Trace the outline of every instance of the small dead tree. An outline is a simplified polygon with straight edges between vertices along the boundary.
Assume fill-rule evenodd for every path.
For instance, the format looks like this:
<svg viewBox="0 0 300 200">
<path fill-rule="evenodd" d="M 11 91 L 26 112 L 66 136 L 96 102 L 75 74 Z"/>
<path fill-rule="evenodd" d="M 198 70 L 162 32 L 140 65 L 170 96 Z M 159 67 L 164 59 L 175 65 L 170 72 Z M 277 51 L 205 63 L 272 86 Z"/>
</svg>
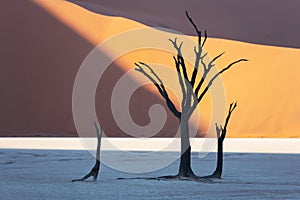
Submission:
<svg viewBox="0 0 300 200">
<path fill-rule="evenodd" d="M 216 61 L 224 54 L 224 52 L 216 56 L 208 64 L 204 60 L 207 55 L 203 50 L 205 44 L 207 39 L 207 31 L 204 32 L 204 39 L 201 38 L 202 34 L 187 12 L 186 15 L 196 32 L 198 37 L 198 44 L 194 47 L 195 59 L 194 67 L 191 75 L 188 75 L 184 57 L 181 50 L 183 43 L 177 44 L 177 38 L 170 40 L 177 52 L 177 56 L 173 56 L 174 61 L 177 72 L 179 85 L 180 84 L 183 97 L 181 103 L 181 112 L 178 109 L 170 98 L 163 82 L 153 69 L 147 64 L 143 62 L 135 63 L 137 72 L 139 72 L 149 79 L 155 86 L 162 97 L 164 98 L 169 109 L 180 121 L 181 141 L 181 153 L 178 174 L 174 176 L 170 176 L 158 177 L 158 179 L 178 179 L 185 180 L 189 179 L 193 180 L 201 178 L 195 175 L 191 167 L 191 148 L 189 138 L 190 138 L 189 133 L 188 121 L 196 108 L 210 88 L 213 84 L 216 78 L 236 64 L 245 61 L 249 61 L 246 59 L 240 59 L 231 63 L 222 69 L 208 80 L 207 79 L 209 73 L 214 66 Z M 201 65 L 203 69 L 202 76 L 199 76 L 198 70 Z"/>
<path fill-rule="evenodd" d="M 217 157 L 217 165 L 215 170 L 211 175 L 203 177 L 206 178 L 218 178 L 220 179 L 222 175 L 223 165 L 223 142 L 226 136 L 227 130 L 227 126 L 230 119 L 232 113 L 236 107 L 237 105 L 237 103 L 231 103 L 229 107 L 228 115 L 227 115 L 224 127 L 222 127 L 222 125 L 215 124 L 216 126 L 216 132 L 218 140 Z"/>
<path fill-rule="evenodd" d="M 92 176 L 93 177 L 93 181 L 96 181 L 97 179 L 100 167 L 100 155 L 101 143 L 102 133 L 103 135 L 102 127 L 100 127 L 101 131 L 99 131 L 99 129 L 96 123 L 94 122 L 95 127 L 97 136 L 97 144 L 96 157 L 96 161 L 94 166 L 88 174 L 83 177 L 79 179 L 75 179 L 71 181 L 73 182 L 80 181 L 84 181 L 90 177 Z"/>
</svg>

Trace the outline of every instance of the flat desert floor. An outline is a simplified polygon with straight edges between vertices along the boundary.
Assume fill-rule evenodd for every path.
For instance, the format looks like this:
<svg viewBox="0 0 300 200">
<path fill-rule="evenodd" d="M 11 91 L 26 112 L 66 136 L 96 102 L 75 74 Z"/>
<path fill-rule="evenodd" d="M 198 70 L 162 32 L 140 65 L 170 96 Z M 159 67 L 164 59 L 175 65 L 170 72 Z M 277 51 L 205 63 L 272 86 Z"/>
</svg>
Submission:
<svg viewBox="0 0 300 200">
<path fill-rule="evenodd" d="M 166 167 L 153 172 L 140 174 L 121 172 L 104 165 L 101 166 L 100 174 L 97 182 L 78 182 L 72 183 L 71 180 L 75 178 L 79 178 L 87 173 L 94 164 L 94 158 L 88 151 L 80 150 L 41 150 L 19 149 L 0 149 L 0 187 L 1 199 L 9 200 L 26 199 L 299 199 L 300 193 L 300 154 L 243 153 L 225 153 L 224 158 L 224 162 L 223 179 L 210 182 L 166 181 L 144 180 L 115 180 L 119 177 L 152 177 L 177 173 L 178 160 Z M 210 153 L 203 158 L 199 159 L 199 154 L 195 152 L 192 156 L 192 163 L 194 171 L 199 175 L 208 175 L 214 170 L 215 164 L 215 153 Z M 101 155 L 107 155 L 112 161 L 121 165 L 129 160 L 125 151 L 103 151 Z M 150 160 L 138 164 L 137 159 L 132 161 L 132 166 L 138 169 L 148 165 L 149 166 L 160 160 Z M 162 158 L 165 156 L 169 157 L 176 156 L 177 152 L 161 152 Z M 142 158 L 147 152 L 139 151 L 134 152 Z"/>
</svg>

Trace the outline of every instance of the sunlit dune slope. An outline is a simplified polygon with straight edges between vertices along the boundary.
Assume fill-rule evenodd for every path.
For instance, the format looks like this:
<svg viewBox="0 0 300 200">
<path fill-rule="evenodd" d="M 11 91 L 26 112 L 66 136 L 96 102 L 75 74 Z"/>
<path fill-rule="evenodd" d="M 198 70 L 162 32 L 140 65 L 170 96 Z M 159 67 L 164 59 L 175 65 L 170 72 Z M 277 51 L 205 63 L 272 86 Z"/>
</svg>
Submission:
<svg viewBox="0 0 300 200">
<path fill-rule="evenodd" d="M 147 26 L 131 20 L 119 17 L 112 17 L 93 13 L 69 2 L 54 0 L 41 0 L 30 2 L 10 1 L 2 11 L 0 20 L 4 22 L 1 28 L 1 53 L 3 57 L 0 61 L 2 73 L 1 83 L 2 97 L 0 107 L 2 111 L 1 118 L 0 134 L 4 136 L 22 135 L 31 136 L 35 135 L 68 136 L 76 136 L 76 131 L 72 116 L 72 90 L 76 74 L 82 62 L 95 46 L 116 34 L 137 28 L 143 28 Z M 216 64 L 220 68 L 239 58 L 248 58 L 250 62 L 239 64 L 222 76 L 223 83 L 226 95 L 226 108 L 231 101 L 238 101 L 238 108 L 233 115 L 228 128 L 228 137 L 299 137 L 300 128 L 297 124 L 300 110 L 297 106 L 300 102 L 300 98 L 297 93 L 300 83 L 298 76 L 298 69 L 300 50 L 296 49 L 257 45 L 227 40 L 209 38 L 205 50 L 209 52 L 209 56 L 213 57 L 223 51 L 227 52 Z M 114 87 L 119 78 L 134 67 L 133 63 L 140 60 L 150 63 L 157 63 L 173 67 L 172 54 L 164 52 L 146 49 L 128 53 L 118 58 L 109 67 L 98 86 L 96 97 L 96 109 L 99 120 L 108 136 L 127 136 L 114 121 L 111 111 L 111 94 Z M 137 124 L 146 125 L 151 122 L 147 112 L 152 104 L 166 105 L 153 86 L 149 85 L 140 89 L 134 94 L 130 103 L 130 114 Z M 211 111 L 213 107 L 209 94 L 200 106 L 201 115 L 198 135 L 203 134 L 207 132 L 210 122 L 213 124 Z M 167 110 L 167 120 L 157 136 L 173 136 L 178 128 L 177 119 Z M 102 54 L 113 57 L 121 46 L 113 45 L 97 50 Z M 137 73 L 130 75 L 132 82 L 138 84 L 143 77 Z M 11 10 L 18 8 L 18 14 L 11 16 Z M 87 128 L 87 134 L 95 135 L 92 129 Z M 193 56 L 192 47 L 187 56 Z M 221 116 L 226 110 L 220 110 Z M 147 136 L 140 133 L 135 136 Z M 209 134 L 214 134 L 212 127 Z M 183 52 L 189 52 L 188 48 Z"/>
</svg>

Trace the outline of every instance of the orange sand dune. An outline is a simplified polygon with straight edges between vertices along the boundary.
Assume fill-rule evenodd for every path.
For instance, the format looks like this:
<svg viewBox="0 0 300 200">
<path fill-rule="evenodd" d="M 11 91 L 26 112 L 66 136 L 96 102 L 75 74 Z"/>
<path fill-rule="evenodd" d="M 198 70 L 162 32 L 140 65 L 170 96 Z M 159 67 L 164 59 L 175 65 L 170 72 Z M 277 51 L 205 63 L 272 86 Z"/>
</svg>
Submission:
<svg viewBox="0 0 300 200">
<path fill-rule="evenodd" d="M 1 27 L 1 83 L 2 91 L 0 136 L 31 136 L 35 135 L 70 136 L 76 135 L 72 114 L 72 90 L 76 74 L 82 62 L 89 52 L 98 44 L 111 36 L 126 30 L 145 27 L 144 25 L 129 19 L 107 16 L 93 13 L 69 2 L 57 0 L 40 0 L 32 2 L 22 1 L 9 1 L 1 9 L 0 15 Z M 216 65 L 221 67 L 236 59 L 243 57 L 247 58 L 251 61 L 235 67 L 222 77 L 226 93 L 227 104 L 234 100 L 239 101 L 239 106 L 233 116 L 229 128 L 229 137 L 299 137 L 298 121 L 300 110 L 297 106 L 300 102 L 297 90 L 300 86 L 299 71 L 297 67 L 299 63 L 300 50 L 280 47 L 264 46 L 226 40 L 209 38 L 206 48 L 212 57 L 223 51 L 228 52 Z M 96 96 L 96 107 L 99 120 L 108 136 L 126 136 L 114 122 L 110 108 L 111 92 L 115 84 L 121 76 L 133 68 L 133 62 L 140 60 L 160 63 L 173 67 L 171 55 L 147 50 L 142 50 L 124 55 L 116 60 L 105 73 L 107 74 L 99 83 Z M 132 117 L 138 124 L 143 125 L 149 124 L 148 108 L 155 103 L 164 105 L 164 101 L 157 93 L 153 86 L 148 86 L 137 91 L 131 102 L 130 110 Z M 201 119 L 198 134 L 206 133 L 211 115 L 211 100 L 209 95 L 201 105 Z M 173 136 L 177 129 L 178 123 L 171 113 L 167 110 L 167 120 L 163 128 L 157 136 Z M 116 45 L 98 50 L 101 55 L 113 56 L 118 49 Z M 141 76 L 137 74 L 132 76 L 132 81 L 138 83 Z M 12 10 L 18 10 L 17 15 L 11 16 Z"/>
</svg>

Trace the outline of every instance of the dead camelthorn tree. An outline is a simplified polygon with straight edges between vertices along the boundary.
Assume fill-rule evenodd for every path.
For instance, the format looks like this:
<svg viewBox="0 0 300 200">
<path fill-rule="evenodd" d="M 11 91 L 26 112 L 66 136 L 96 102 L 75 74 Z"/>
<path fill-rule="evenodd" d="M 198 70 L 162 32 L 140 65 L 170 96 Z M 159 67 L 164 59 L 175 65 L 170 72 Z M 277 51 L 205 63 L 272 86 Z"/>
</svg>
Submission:
<svg viewBox="0 0 300 200">
<path fill-rule="evenodd" d="M 225 123 L 223 127 L 222 126 L 222 125 L 215 124 L 216 126 L 216 132 L 218 141 L 217 156 L 217 165 L 215 170 L 211 175 L 203 177 L 206 178 L 221 178 L 222 174 L 223 166 L 223 142 L 226 136 L 227 130 L 227 126 L 230 119 L 232 113 L 236 107 L 237 105 L 237 103 L 231 103 L 229 107 L 228 115 L 227 115 Z"/>
<path fill-rule="evenodd" d="M 96 123 L 94 121 L 95 129 L 96 127 L 97 141 L 98 142 L 97 144 L 96 157 L 96 161 L 94 166 L 88 174 L 83 177 L 79 179 L 75 179 L 71 181 L 73 182 L 78 181 L 84 181 L 90 177 L 92 176 L 93 177 L 93 181 L 96 181 L 97 179 L 100 167 L 100 155 L 101 141 L 103 130 L 102 132 L 102 127 L 100 127 L 101 131 L 99 131 L 99 129 Z"/>
<path fill-rule="evenodd" d="M 137 71 L 141 73 L 151 81 L 155 86 L 160 94 L 164 98 L 169 110 L 180 120 L 181 142 L 181 153 L 179 170 L 177 175 L 173 176 L 158 177 L 158 179 L 182 179 L 186 180 L 189 179 L 193 180 L 201 178 L 195 175 L 191 167 L 191 148 L 189 138 L 190 138 L 189 133 L 188 121 L 196 108 L 210 88 L 213 84 L 215 79 L 236 64 L 245 61 L 249 61 L 246 59 L 240 59 L 233 62 L 228 65 L 215 74 L 208 80 L 208 75 L 213 67 L 215 66 L 215 62 L 224 54 L 224 52 L 216 56 L 208 64 L 204 60 L 207 55 L 203 50 L 205 44 L 207 39 L 207 31 L 204 32 L 204 39 L 201 38 L 202 34 L 187 12 L 185 13 L 189 21 L 192 25 L 197 33 L 198 41 L 197 45 L 194 47 L 195 59 L 194 67 L 191 74 L 187 73 L 186 63 L 181 50 L 183 43 L 177 44 L 177 38 L 170 40 L 177 53 L 177 55 L 173 57 L 178 76 L 178 81 L 181 87 L 182 94 L 181 107 L 181 111 L 178 109 L 170 98 L 163 82 L 153 69 L 147 64 L 143 62 L 135 63 Z M 199 75 L 198 70 L 200 66 L 203 68 L 202 76 Z"/>
</svg>

